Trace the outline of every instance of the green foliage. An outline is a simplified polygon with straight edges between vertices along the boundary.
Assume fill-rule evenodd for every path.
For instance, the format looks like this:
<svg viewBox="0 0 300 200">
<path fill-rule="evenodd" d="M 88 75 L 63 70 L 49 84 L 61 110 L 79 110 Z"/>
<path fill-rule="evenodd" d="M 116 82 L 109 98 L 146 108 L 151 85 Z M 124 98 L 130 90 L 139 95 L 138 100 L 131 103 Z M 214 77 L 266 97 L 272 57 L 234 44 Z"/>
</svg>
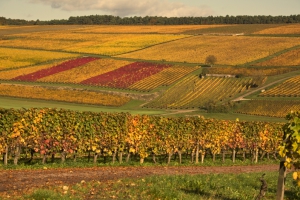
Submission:
<svg viewBox="0 0 300 200">
<path fill-rule="evenodd" d="M 283 130 L 284 130 L 283 143 L 279 146 L 280 152 L 279 150 L 280 155 L 286 159 L 285 164 L 286 167 L 290 169 L 290 168 L 294 167 L 299 172 L 294 172 L 293 177 L 297 182 L 299 187 L 300 187 L 300 171 L 299 173 L 300 167 L 300 112 L 291 112 L 285 117 L 290 121 L 284 125 Z"/>
</svg>

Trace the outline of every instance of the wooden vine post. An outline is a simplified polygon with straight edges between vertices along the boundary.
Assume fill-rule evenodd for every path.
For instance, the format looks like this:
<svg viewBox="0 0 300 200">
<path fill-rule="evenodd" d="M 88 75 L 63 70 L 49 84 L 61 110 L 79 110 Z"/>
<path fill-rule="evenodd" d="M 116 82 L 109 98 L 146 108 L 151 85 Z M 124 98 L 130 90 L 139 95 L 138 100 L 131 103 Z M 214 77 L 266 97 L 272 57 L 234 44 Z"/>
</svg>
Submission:
<svg viewBox="0 0 300 200">
<path fill-rule="evenodd" d="M 286 175 L 286 168 L 284 162 L 285 164 L 285 160 L 283 157 L 281 161 L 280 160 L 279 175 L 277 185 L 277 198 L 275 199 L 279 200 L 283 200 L 284 196 L 284 191 Z"/>
<path fill-rule="evenodd" d="M 291 169 L 293 166 L 296 171 L 293 174 L 293 179 L 298 182 L 297 183 L 300 188 L 300 131 L 300 112 L 293 112 L 293 111 L 287 115 L 285 119 L 290 120 L 283 127 L 284 134 L 283 139 L 283 141 L 281 145 L 279 145 L 279 153 L 282 158 L 280 165 L 278 182 L 277 189 L 277 200 L 283 200 L 284 196 L 284 185 L 285 181 L 286 169 Z"/>
</svg>

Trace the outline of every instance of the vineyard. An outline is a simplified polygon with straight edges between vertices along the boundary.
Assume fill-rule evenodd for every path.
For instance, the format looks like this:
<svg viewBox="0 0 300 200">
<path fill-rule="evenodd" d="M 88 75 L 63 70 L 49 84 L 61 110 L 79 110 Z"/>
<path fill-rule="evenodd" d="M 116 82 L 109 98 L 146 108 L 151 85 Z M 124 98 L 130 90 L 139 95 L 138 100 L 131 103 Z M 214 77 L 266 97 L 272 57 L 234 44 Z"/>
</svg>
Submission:
<svg viewBox="0 0 300 200">
<path fill-rule="evenodd" d="M 132 62 L 127 61 L 123 60 L 105 59 L 97 59 L 93 61 L 69 70 L 44 77 L 38 80 L 40 82 L 48 82 L 69 83 L 73 83 L 77 84 L 83 81 L 99 75 L 107 73 L 115 70 L 123 66 L 131 64 Z"/>
<path fill-rule="evenodd" d="M 238 150 L 242 152 L 243 157 L 245 160 L 248 153 L 253 162 L 258 162 L 259 155 L 262 157 L 272 155 L 276 157 L 278 147 L 283 137 L 282 123 L 256 122 L 250 122 L 206 119 L 201 117 L 192 117 L 170 118 L 142 115 L 132 115 L 125 113 L 117 113 L 113 114 L 105 113 L 83 112 L 78 112 L 62 109 L 54 109 L 44 108 L 42 109 L 24 109 L 20 110 L 8 109 L 0 109 L 0 141 L 0 153 L 4 155 L 4 165 L 9 159 L 8 155 L 13 155 L 14 163 L 17 164 L 20 157 L 20 153 L 25 149 L 31 149 L 42 156 L 44 164 L 47 160 L 47 156 L 54 156 L 59 154 L 64 163 L 66 156 L 75 155 L 74 158 L 91 152 L 94 156 L 94 163 L 100 157 L 112 157 L 113 162 L 117 160 L 123 163 L 123 155 L 127 160 L 134 155 L 138 155 L 142 164 L 145 158 L 152 156 L 154 162 L 156 162 L 156 157 L 162 155 L 168 155 L 167 163 L 170 163 L 171 157 L 178 153 L 179 164 L 183 155 L 188 154 L 192 162 L 204 162 L 206 154 L 211 154 L 214 161 L 216 156 L 222 154 L 224 159 L 225 154 L 230 154 L 234 163 Z"/>
<path fill-rule="evenodd" d="M 203 63 L 208 55 L 215 55 L 218 59 L 216 64 L 223 65 L 240 65 L 266 57 L 270 55 L 288 48 L 290 48 L 300 44 L 300 38 L 278 37 L 263 37 L 245 36 L 241 37 L 225 36 L 202 36 L 189 37 L 159 45 L 138 51 L 117 56 L 118 57 L 137 59 L 163 60 L 180 62 L 199 63 Z M 242 50 L 247 48 L 247 54 Z"/>
<path fill-rule="evenodd" d="M 264 97 L 300 97 L 300 76 L 296 76 L 294 77 L 289 79 L 285 81 L 279 85 L 270 89 L 259 94 L 259 96 Z"/>
<path fill-rule="evenodd" d="M 296 24 L 290 25 L 255 24 L 251 25 L 223 25 L 141 26 L 48 26 L 14 27 L 4 26 L 0 38 L 0 97 L 8 97 L 86 104 L 117 107 L 121 110 L 135 109 L 141 114 L 146 111 L 156 110 L 167 113 L 174 113 L 178 110 L 186 109 L 203 112 L 211 112 L 211 108 L 224 108 L 218 109 L 213 112 L 224 112 L 235 111 L 226 109 L 227 104 L 231 110 L 236 104 L 231 101 L 268 83 L 281 78 L 291 78 L 276 87 L 270 86 L 254 98 L 290 97 L 291 105 L 297 104 L 299 93 L 299 61 L 298 57 L 300 41 L 297 35 L 300 27 Z M 279 115 L 272 114 L 271 110 L 261 116 L 285 116 L 288 108 Z M 217 60 L 213 63 L 207 63 L 206 58 L 213 54 Z M 238 113 L 252 113 L 245 107 L 240 107 Z"/>
<path fill-rule="evenodd" d="M 197 76 L 190 76 L 185 78 L 169 89 L 165 91 L 163 95 L 150 103 L 145 105 L 146 107 L 161 108 L 174 108 L 178 109 L 183 108 L 201 108 L 207 103 L 212 100 L 216 102 L 220 102 L 229 99 L 237 94 L 245 91 L 256 83 L 250 78 L 240 78 L 242 79 L 234 78 L 226 78 L 210 77 L 200 78 Z"/>
<path fill-rule="evenodd" d="M 288 112 L 293 111 L 299 111 L 300 109 L 300 101 L 298 100 L 273 100 L 267 99 L 269 100 L 251 100 L 246 102 L 239 108 L 234 112 L 240 113 L 253 115 L 266 116 L 277 117 L 284 118 Z"/>
<path fill-rule="evenodd" d="M 148 165 L 160 166 L 165 170 L 173 164 L 179 168 L 186 164 L 199 167 L 217 165 L 252 165 L 279 162 L 280 156 L 289 156 L 285 163 L 286 167 L 300 166 L 297 160 L 293 156 L 300 152 L 299 140 L 300 82 L 300 50 L 299 24 L 241 24 L 207 25 L 127 25 L 111 25 L 7 26 L 0 26 L 0 156 L 4 173 L 14 171 L 5 169 L 34 168 L 37 163 L 44 173 L 49 166 L 83 166 L 82 172 L 91 165 L 91 171 L 99 166 L 108 166 L 113 168 L 104 176 L 110 176 L 115 169 L 115 165 L 125 166 L 138 164 L 144 171 Z M 197 179 L 197 189 L 185 191 L 200 196 L 205 192 Z M 89 199 L 97 199 L 92 190 L 88 190 Z M 0 176 L 8 182 L 12 182 L 9 175 Z M 300 183 L 300 172 L 292 175 Z M 74 174 L 69 169 L 67 173 L 74 177 L 78 174 Z M 244 199 L 239 196 L 233 196 L 229 199 Z M 34 187 L 28 182 L 18 184 Z M 89 185 L 81 182 L 79 189 Z M 228 192 L 231 186 L 221 187 Z M 123 175 L 129 172 L 120 168 Z M 220 189 L 210 184 L 213 190 Z M 290 125 L 285 124 L 286 120 L 290 120 Z M 127 184 L 124 188 L 134 187 Z M 40 199 L 33 196 L 29 199 Z"/>
<path fill-rule="evenodd" d="M 148 91 L 156 88 L 160 86 L 168 86 L 187 75 L 196 70 L 200 68 L 196 66 L 194 67 L 186 67 L 176 66 L 172 66 L 165 69 L 158 73 L 141 80 L 141 81 L 136 82 L 128 87 L 130 89 L 138 90 L 143 91 Z"/>
<path fill-rule="evenodd" d="M 260 31 L 254 32 L 254 34 L 281 34 L 279 35 L 284 34 L 300 34 L 300 29 L 299 25 L 285 25 L 281 26 L 275 27 L 265 29 Z"/>
<path fill-rule="evenodd" d="M 100 92 L 83 90 L 75 90 L 64 88 L 56 88 L 37 86 L 16 85 L 4 84 L 0 84 L 0 96 L 5 96 L 22 98 L 47 100 L 60 101 L 74 103 L 91 104 L 95 105 L 110 106 L 121 106 L 130 101 L 130 98 L 128 97 Z"/>
<path fill-rule="evenodd" d="M 256 67 L 253 66 L 249 67 L 238 67 L 234 66 L 224 67 L 216 67 L 218 66 L 214 67 L 206 68 L 202 70 L 202 74 L 230 74 L 238 76 L 273 76 L 282 74 L 290 72 L 299 70 L 300 68 L 300 67 L 290 67 L 292 66 L 286 67 L 282 67 L 284 66 L 278 67 L 260 67 L 262 66 Z"/>
<path fill-rule="evenodd" d="M 188 36 L 184 35 L 177 35 L 165 34 L 161 35 L 155 34 L 102 34 L 100 35 L 96 33 L 78 33 L 71 31 L 58 31 L 54 32 L 43 32 L 43 34 L 38 33 L 22 34 L 15 34 L 13 38 L 8 37 L 3 40 L 0 40 L 0 46 L 8 47 L 21 48 L 35 49 L 46 50 L 55 50 L 69 52 L 82 53 L 103 55 L 107 55 L 111 56 L 129 52 L 137 50 L 161 43 L 167 42 L 172 40 L 176 40 Z"/>
<path fill-rule="evenodd" d="M 167 65 L 152 65 L 154 64 L 144 62 L 144 63 L 139 62 L 135 62 L 135 63 L 130 64 L 117 69 L 113 71 L 90 78 L 81 82 L 83 84 L 94 85 L 111 87 L 120 88 L 126 88 L 135 83 L 145 78 L 155 74 L 163 70 L 164 69 L 170 67 Z"/>
<path fill-rule="evenodd" d="M 44 77 L 61 72 L 71 69 L 84 64 L 92 61 L 96 59 L 97 58 L 87 58 L 83 57 L 85 58 L 80 58 L 73 60 L 68 61 L 52 67 L 47 69 L 43 69 L 36 72 L 31 73 L 15 77 L 11 80 L 26 81 L 35 81 Z"/>
<path fill-rule="evenodd" d="M 300 64 L 300 48 L 296 48 L 298 49 L 291 50 L 281 54 L 280 55 L 265 61 L 260 62 L 255 64 L 257 66 L 299 66 Z"/>
<path fill-rule="evenodd" d="M 103 26 L 96 26 L 85 28 L 83 28 L 76 30 L 76 33 L 91 33 L 95 34 L 114 33 L 128 33 L 126 34 L 132 33 L 155 34 L 159 33 L 160 34 L 183 34 L 187 31 L 199 30 L 215 28 L 222 27 L 228 27 L 233 25 L 200 25 L 202 26 L 196 25 L 185 25 L 177 26 L 179 25 L 171 26 L 173 25 L 165 26 L 134 26 L 130 25 L 126 26 L 119 26 L 116 30 L 115 26 L 101 25 Z"/>
<path fill-rule="evenodd" d="M 0 62 L 0 70 L 27 66 L 34 65 L 44 62 L 54 60 L 76 57 L 79 55 L 59 52 L 38 51 L 34 50 L 15 49 L 3 48 L 2 49 L 0 45 L 0 53 L 1 57 Z"/>
</svg>

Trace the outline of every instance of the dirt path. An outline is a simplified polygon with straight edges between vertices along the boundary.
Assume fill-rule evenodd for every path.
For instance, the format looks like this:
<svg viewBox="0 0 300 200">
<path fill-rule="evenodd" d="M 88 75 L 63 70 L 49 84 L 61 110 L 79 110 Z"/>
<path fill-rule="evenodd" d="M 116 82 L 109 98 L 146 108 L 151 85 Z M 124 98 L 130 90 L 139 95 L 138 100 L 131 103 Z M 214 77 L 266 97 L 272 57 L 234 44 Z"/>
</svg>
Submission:
<svg viewBox="0 0 300 200">
<path fill-rule="evenodd" d="M 87 181 L 91 181 L 93 180 L 103 182 L 111 180 L 117 180 L 123 178 L 138 178 L 153 175 L 158 175 L 193 174 L 225 173 L 238 173 L 259 172 L 276 171 L 279 169 L 279 165 L 257 165 L 253 166 L 244 166 L 204 167 L 200 166 L 180 167 L 162 167 L 158 166 L 152 167 L 104 167 L 82 168 L 53 169 L 37 170 L 0 170 L 0 193 L 11 192 L 13 191 L 18 192 L 28 189 L 54 185 L 61 185 L 76 184 L 83 180 Z"/>
</svg>

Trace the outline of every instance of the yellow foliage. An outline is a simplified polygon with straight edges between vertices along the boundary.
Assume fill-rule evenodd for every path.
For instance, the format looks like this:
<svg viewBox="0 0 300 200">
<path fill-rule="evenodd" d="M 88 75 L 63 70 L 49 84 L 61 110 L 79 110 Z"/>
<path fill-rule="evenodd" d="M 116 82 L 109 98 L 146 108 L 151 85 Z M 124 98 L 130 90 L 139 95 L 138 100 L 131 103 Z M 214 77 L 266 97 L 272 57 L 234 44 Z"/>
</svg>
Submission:
<svg viewBox="0 0 300 200">
<path fill-rule="evenodd" d="M 16 85 L 4 84 L 0 84 L 0 96 L 10 96 L 15 97 L 32 98 L 49 100 L 53 100 L 70 102 L 101 105 L 112 106 L 120 106 L 128 102 L 131 98 L 111 94 L 93 91 L 77 90 L 62 89 L 41 87 L 35 86 Z"/>
<path fill-rule="evenodd" d="M 71 52 L 85 53 L 89 53 L 105 55 L 116 55 L 141 49 L 150 46 L 182 38 L 187 37 L 187 35 L 161 34 L 104 34 L 92 33 L 88 34 L 75 32 L 71 31 L 53 31 L 49 32 L 42 32 L 26 34 L 14 34 L 14 40 L 0 40 L 0 45 L 10 47 L 18 47 L 34 49 L 55 50 L 59 50 Z"/>
<path fill-rule="evenodd" d="M 78 56 L 79 55 L 73 54 L 57 52 L 39 51 L 34 50 L 14 49 L 4 48 L 0 48 L 0 53 L 1 57 L 0 62 L 0 70 L 2 69 L 6 69 L 19 67 L 38 64 L 39 63 L 57 59 L 70 58 Z"/>
<path fill-rule="evenodd" d="M 182 62 L 201 63 L 205 63 L 206 57 L 213 54 L 217 59 L 217 64 L 236 65 L 242 64 L 268 56 L 274 53 L 300 44 L 300 38 L 276 37 L 260 37 L 236 36 L 238 37 L 230 36 L 195 36 L 161 44 L 138 51 L 121 55 L 117 57 L 153 60 L 162 60 Z"/>
<path fill-rule="evenodd" d="M 276 96 L 280 97 L 284 96 L 285 97 L 300 96 L 300 76 L 296 76 L 294 77 L 289 79 L 285 81 L 277 86 L 270 89 L 261 93 L 260 96 Z M 292 108 L 291 110 L 293 110 Z"/>
<path fill-rule="evenodd" d="M 141 80 L 135 83 L 128 87 L 129 89 L 144 90 L 146 90 L 145 91 L 154 89 L 159 86 L 164 85 L 164 86 L 169 85 L 170 85 L 186 75 L 190 73 L 195 70 L 199 69 L 199 67 L 192 67 L 176 66 L 172 66 L 165 69 L 158 73 Z"/>
<path fill-rule="evenodd" d="M 293 172 L 293 174 L 292 175 L 294 180 L 296 180 L 298 177 L 298 172 Z"/>
<path fill-rule="evenodd" d="M 285 53 L 281 54 L 278 56 L 274 57 L 269 60 L 268 60 L 255 64 L 257 66 L 299 66 L 300 64 L 300 49 L 295 49 L 290 51 L 289 51 Z"/>
<path fill-rule="evenodd" d="M 221 101 L 247 89 L 247 84 L 251 84 L 252 80 L 247 78 L 245 79 L 221 78 L 217 77 L 208 77 L 201 79 L 197 76 L 190 76 L 177 83 L 172 87 L 167 90 L 158 98 L 154 101 L 146 105 L 149 107 L 155 107 L 178 108 L 190 108 L 203 106 L 206 103 L 211 99 L 215 101 Z"/>
</svg>

